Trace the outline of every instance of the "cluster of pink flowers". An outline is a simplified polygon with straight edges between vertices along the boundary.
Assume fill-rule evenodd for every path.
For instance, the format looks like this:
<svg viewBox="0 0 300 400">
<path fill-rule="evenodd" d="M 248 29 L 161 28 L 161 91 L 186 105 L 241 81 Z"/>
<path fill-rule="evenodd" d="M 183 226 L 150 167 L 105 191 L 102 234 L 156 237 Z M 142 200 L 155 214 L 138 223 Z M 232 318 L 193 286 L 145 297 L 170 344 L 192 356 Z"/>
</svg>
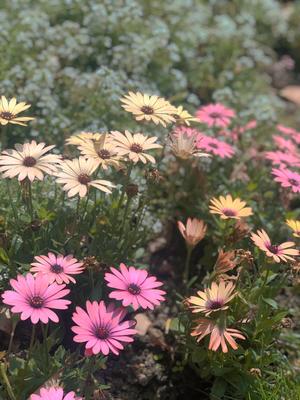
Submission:
<svg viewBox="0 0 300 400">
<path fill-rule="evenodd" d="M 72 318 L 76 325 L 71 328 L 75 334 L 74 342 L 85 343 L 86 355 L 101 353 L 107 355 L 111 352 L 117 355 L 124 347 L 122 343 L 128 343 L 133 341 L 132 336 L 137 332 L 134 328 L 135 320 L 124 320 L 127 314 L 126 307 L 131 306 L 135 311 L 139 308 L 146 309 L 152 309 L 164 300 L 165 291 L 158 289 L 163 284 L 154 277 L 149 275 L 146 270 L 140 270 L 131 266 L 128 268 L 122 263 L 119 270 L 112 267 L 105 277 L 108 287 L 113 289 L 109 295 L 110 298 L 123 302 L 121 308 L 112 303 L 106 305 L 101 299 L 100 303 L 87 301 L 85 310 L 77 306 Z M 36 324 L 40 321 L 46 325 L 50 320 L 55 323 L 59 323 L 59 318 L 55 311 L 67 309 L 71 302 L 64 297 L 71 292 L 65 286 L 71 282 L 75 283 L 74 275 L 84 272 L 84 265 L 71 255 L 65 257 L 51 253 L 47 255 L 36 256 L 31 269 L 36 275 L 27 272 L 26 276 L 20 275 L 10 281 L 12 289 L 5 291 L 2 295 L 3 303 L 12 307 L 11 312 L 20 314 L 21 320 L 31 319 L 32 324 Z"/>
<path fill-rule="evenodd" d="M 272 172 L 275 181 L 279 183 L 284 188 L 288 188 L 295 193 L 300 193 L 300 173 L 295 168 L 300 168 L 300 156 L 297 145 L 300 143 L 300 133 L 293 128 L 282 126 L 284 125 L 277 125 L 277 130 L 285 136 L 275 135 L 272 137 L 277 148 L 275 151 L 269 151 L 265 153 L 266 159 L 271 161 L 272 165 L 273 165 Z"/>
</svg>

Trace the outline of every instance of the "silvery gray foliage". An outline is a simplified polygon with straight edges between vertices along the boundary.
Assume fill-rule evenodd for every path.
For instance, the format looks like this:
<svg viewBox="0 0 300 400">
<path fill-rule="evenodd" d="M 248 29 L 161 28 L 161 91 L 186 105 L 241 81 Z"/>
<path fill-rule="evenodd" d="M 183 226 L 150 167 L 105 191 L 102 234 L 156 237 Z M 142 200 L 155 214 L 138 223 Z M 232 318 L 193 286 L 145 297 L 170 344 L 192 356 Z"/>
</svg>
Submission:
<svg viewBox="0 0 300 400">
<path fill-rule="evenodd" d="M 273 0 L 241 0 L 234 13 L 228 11 L 228 1 L 180 0 L 100 0 L 12 0 L 0 6 L 0 82 L 1 92 L 8 97 L 16 96 L 33 104 L 29 114 L 38 117 L 27 129 L 16 127 L 12 130 L 12 135 L 18 136 L 27 135 L 36 136 L 62 144 L 63 138 L 80 129 L 97 130 L 135 128 L 134 120 L 120 108 L 119 97 L 129 90 L 139 90 L 163 95 L 185 105 L 192 111 L 199 104 L 210 100 L 213 92 L 228 87 L 235 97 L 248 88 L 242 84 L 245 79 L 255 79 L 256 71 L 272 62 L 273 52 L 264 44 L 271 39 L 287 33 L 287 25 L 281 14 L 279 3 Z M 226 101 L 232 103 L 230 96 Z"/>
</svg>

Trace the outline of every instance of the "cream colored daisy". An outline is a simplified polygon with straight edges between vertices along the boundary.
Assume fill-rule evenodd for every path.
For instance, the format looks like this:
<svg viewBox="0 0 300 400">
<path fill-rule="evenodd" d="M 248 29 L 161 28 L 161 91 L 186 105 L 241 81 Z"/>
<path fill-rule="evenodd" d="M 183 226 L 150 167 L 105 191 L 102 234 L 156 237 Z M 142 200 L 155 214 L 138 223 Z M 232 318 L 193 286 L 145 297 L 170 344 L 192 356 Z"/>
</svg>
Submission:
<svg viewBox="0 0 300 400">
<path fill-rule="evenodd" d="M 111 188 L 116 187 L 109 181 L 105 180 L 93 179 L 93 174 L 98 166 L 94 159 L 87 159 L 82 156 L 72 160 L 65 160 L 60 163 L 60 171 L 56 174 L 57 178 L 57 182 L 63 184 L 63 190 L 67 192 L 68 197 L 72 197 L 78 194 L 80 197 L 84 197 L 87 194 L 88 190 L 91 186 L 96 188 L 102 191 L 107 193 L 111 193 Z"/>
<path fill-rule="evenodd" d="M 151 96 L 147 94 L 130 92 L 119 100 L 123 103 L 122 107 L 127 111 L 132 113 L 137 121 L 145 120 L 154 122 L 156 125 L 161 124 L 165 127 L 167 123 L 175 122 L 174 116 L 176 113 L 176 108 L 163 98 L 155 95 Z"/>
<path fill-rule="evenodd" d="M 87 140 L 83 141 L 81 145 L 77 147 L 83 155 L 89 158 L 93 158 L 98 164 L 98 165 L 104 169 L 108 169 L 108 166 L 118 167 L 120 158 L 116 149 L 116 145 L 110 140 L 110 136 L 104 133 L 99 140 Z"/>
<path fill-rule="evenodd" d="M 57 171 L 57 165 L 60 161 L 60 157 L 53 154 L 45 154 L 56 146 L 45 146 L 45 143 L 41 143 L 37 144 L 34 140 L 30 143 L 18 144 L 15 145 L 15 149 L 11 149 L 3 151 L 0 156 L 0 172 L 2 172 L 4 178 L 12 178 L 18 176 L 18 180 L 22 181 L 27 177 L 30 181 L 39 180 L 43 180 L 45 173 L 52 175 Z"/>
<path fill-rule="evenodd" d="M 145 164 L 149 161 L 152 163 L 155 163 L 155 158 L 144 151 L 158 148 L 162 148 L 162 146 L 156 143 L 157 137 L 148 137 L 140 133 L 132 134 L 126 130 L 124 134 L 120 132 L 116 131 L 111 132 L 111 135 L 115 143 L 116 150 L 120 156 L 127 156 L 132 162 L 136 163 L 140 161 Z"/>
<path fill-rule="evenodd" d="M 65 145 L 73 145 L 78 146 L 85 142 L 87 140 L 100 140 L 100 139 L 102 135 L 101 133 L 96 133 L 83 131 L 81 132 L 73 135 L 66 139 L 65 143 L 67 144 Z"/>
<path fill-rule="evenodd" d="M 293 231 L 293 236 L 298 237 L 299 239 L 300 235 L 300 222 L 299 220 L 295 220 L 289 219 L 285 221 L 287 222 L 286 223 Z"/>
<path fill-rule="evenodd" d="M 200 152 L 198 148 L 196 146 L 196 141 L 197 135 L 193 135 L 189 136 L 187 134 L 183 133 L 177 133 L 179 134 L 175 134 L 171 135 L 170 140 L 170 147 L 174 155 L 182 159 L 188 159 L 194 157 L 210 157 L 210 155 L 206 153 L 202 152 Z"/>
<path fill-rule="evenodd" d="M 180 125 L 184 124 L 188 126 L 190 126 L 190 122 L 199 122 L 199 120 L 191 115 L 189 112 L 182 108 L 184 107 L 180 106 L 176 108 L 176 112 L 174 115 L 177 124 Z"/>
<path fill-rule="evenodd" d="M 22 125 L 22 126 L 26 126 L 26 122 L 30 121 L 35 119 L 32 117 L 17 117 L 18 114 L 26 110 L 31 107 L 31 105 L 24 102 L 17 103 L 17 102 L 16 98 L 13 98 L 8 101 L 6 97 L 5 96 L 1 96 L 0 103 L 0 124 L 3 125 L 7 125 L 8 123 Z"/>
</svg>

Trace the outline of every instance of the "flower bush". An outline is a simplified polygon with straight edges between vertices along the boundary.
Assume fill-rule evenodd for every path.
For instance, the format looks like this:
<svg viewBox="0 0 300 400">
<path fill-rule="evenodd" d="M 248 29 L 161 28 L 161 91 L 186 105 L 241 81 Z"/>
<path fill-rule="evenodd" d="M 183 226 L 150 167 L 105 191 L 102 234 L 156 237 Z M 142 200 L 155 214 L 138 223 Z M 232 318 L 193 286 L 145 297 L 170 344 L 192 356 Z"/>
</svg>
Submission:
<svg viewBox="0 0 300 400">
<path fill-rule="evenodd" d="M 282 69 L 291 73 L 295 63 L 285 55 L 272 70 L 277 40 L 287 45 L 293 36 L 288 31 L 288 22 L 295 19 L 277 2 L 269 0 L 248 2 L 182 1 L 158 3 L 132 0 L 120 4 L 110 1 L 30 1 L 13 0 L 0 10 L 4 33 L 0 41 L 9 45 L 1 46 L 0 155 L 0 398 L 11 400 L 168 399 L 186 398 L 233 399 L 296 399 L 299 392 L 299 301 L 299 244 L 300 130 L 285 124 L 284 103 L 275 95 L 270 83 Z"/>
</svg>

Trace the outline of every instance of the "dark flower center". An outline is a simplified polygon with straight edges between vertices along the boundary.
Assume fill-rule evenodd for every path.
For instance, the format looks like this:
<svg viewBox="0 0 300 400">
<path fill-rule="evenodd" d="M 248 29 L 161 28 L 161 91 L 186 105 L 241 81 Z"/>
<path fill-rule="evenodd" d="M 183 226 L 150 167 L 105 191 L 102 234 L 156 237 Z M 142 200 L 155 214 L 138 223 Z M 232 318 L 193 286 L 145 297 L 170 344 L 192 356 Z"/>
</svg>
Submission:
<svg viewBox="0 0 300 400">
<path fill-rule="evenodd" d="M 220 113 L 216 112 L 212 112 L 210 115 L 210 117 L 215 118 L 213 119 L 220 118 L 221 117 Z"/>
<path fill-rule="evenodd" d="M 37 162 L 35 158 L 30 156 L 26 157 L 25 157 L 23 161 L 23 165 L 27 167 L 33 167 Z"/>
<path fill-rule="evenodd" d="M 90 176 L 89 176 L 86 174 L 81 174 L 78 176 L 78 180 L 80 184 L 87 185 L 91 180 Z"/>
<path fill-rule="evenodd" d="M 109 159 L 110 157 L 110 152 L 108 150 L 102 149 L 103 150 L 99 150 L 97 153 L 101 159 Z"/>
<path fill-rule="evenodd" d="M 30 299 L 30 304 L 33 308 L 37 308 L 38 309 L 43 307 L 44 301 L 40 296 L 35 296 Z"/>
<path fill-rule="evenodd" d="M 108 338 L 109 336 L 109 330 L 105 327 L 99 327 L 97 330 L 96 335 L 99 339 L 104 340 Z"/>
<path fill-rule="evenodd" d="M 11 112 L 5 111 L 0 113 L 0 117 L 7 120 L 11 120 L 15 117 L 14 116 Z"/>
<path fill-rule="evenodd" d="M 235 210 L 229 209 L 223 209 L 222 211 L 224 215 L 229 217 L 233 216 L 237 216 L 235 215 L 237 214 Z"/>
<path fill-rule="evenodd" d="M 143 106 L 142 108 L 141 106 L 141 111 L 145 114 L 150 115 L 154 113 L 154 111 L 152 107 L 148 106 Z"/>
<path fill-rule="evenodd" d="M 141 153 L 143 150 L 142 146 L 141 146 L 138 144 L 133 144 L 132 146 L 131 144 L 130 150 L 133 152 L 137 153 Z"/>
<path fill-rule="evenodd" d="M 209 145 L 211 148 L 218 149 L 219 145 L 218 147 L 218 144 L 214 143 L 209 143 Z"/>
<path fill-rule="evenodd" d="M 291 185 L 294 186 L 299 186 L 299 182 L 297 180 L 293 179 L 290 179 L 288 180 Z"/>
<path fill-rule="evenodd" d="M 278 254 L 279 248 L 277 245 L 270 245 L 272 244 L 266 246 L 269 251 L 274 254 Z"/>
<path fill-rule="evenodd" d="M 63 267 L 57 264 L 53 264 L 55 265 L 51 265 L 51 272 L 59 274 L 60 273 L 64 271 Z"/>
<path fill-rule="evenodd" d="M 129 294 L 130 292 L 133 295 L 139 295 L 141 291 L 141 289 L 138 285 L 134 284 L 130 284 L 128 287 Z"/>
<path fill-rule="evenodd" d="M 208 306 L 209 309 L 215 310 L 220 308 L 224 306 L 223 302 L 222 302 L 218 300 L 211 300 L 213 301 L 209 301 Z"/>
</svg>

